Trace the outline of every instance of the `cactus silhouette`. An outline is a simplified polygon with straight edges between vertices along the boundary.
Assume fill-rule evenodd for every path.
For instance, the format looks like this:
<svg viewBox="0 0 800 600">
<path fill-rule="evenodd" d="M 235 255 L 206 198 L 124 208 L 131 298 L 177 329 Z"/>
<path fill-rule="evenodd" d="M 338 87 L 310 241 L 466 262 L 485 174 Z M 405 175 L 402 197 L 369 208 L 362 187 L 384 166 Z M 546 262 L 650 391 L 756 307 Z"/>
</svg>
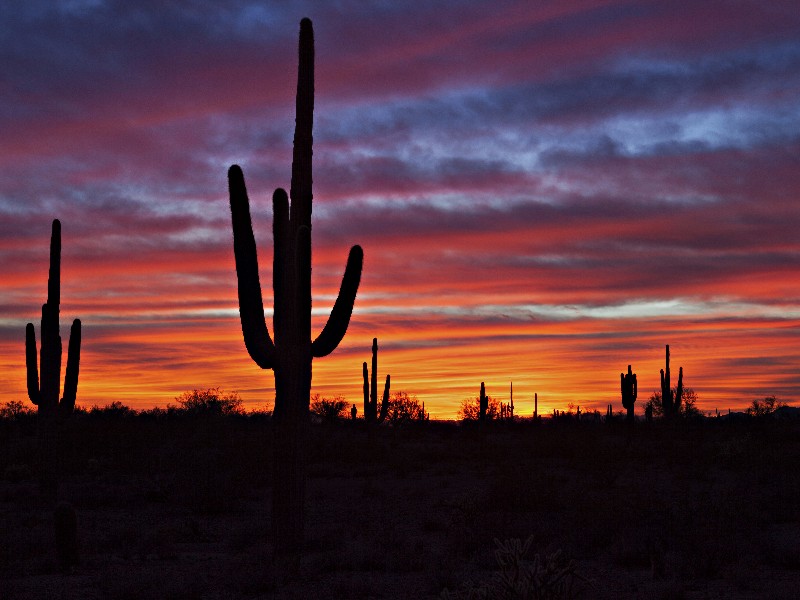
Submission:
<svg viewBox="0 0 800 600">
<path fill-rule="evenodd" d="M 37 365 L 36 335 L 33 323 L 28 323 L 26 327 L 26 351 L 27 389 L 29 398 L 33 404 L 37 405 L 39 414 L 46 418 L 58 415 L 64 417 L 72 413 L 76 399 L 79 371 L 81 335 L 81 321 L 75 318 L 71 327 L 63 392 L 63 396 L 59 400 L 62 348 L 59 326 L 60 296 L 61 234 L 61 225 L 59 220 L 55 219 L 52 224 L 47 300 L 42 307 L 41 328 L 41 345 L 39 365 Z"/>
<path fill-rule="evenodd" d="M 61 456 L 59 445 L 59 421 L 71 414 L 74 409 L 78 385 L 81 337 L 81 321 L 75 318 L 71 327 L 63 392 L 59 401 L 62 352 L 62 344 L 59 327 L 60 295 L 61 224 L 56 218 L 52 223 L 50 247 L 47 300 L 42 307 L 40 357 L 37 365 L 37 344 L 34 326 L 31 322 L 26 325 L 26 362 L 28 395 L 32 403 L 38 406 L 38 442 L 41 466 L 39 483 L 41 492 L 52 500 L 56 498 L 59 481 Z"/>
<path fill-rule="evenodd" d="M 634 406 L 638 392 L 636 375 L 632 373 L 631 365 L 628 365 L 628 369 L 627 374 L 621 373 L 621 391 L 623 407 L 627 410 L 627 420 L 630 424 L 634 422 Z"/>
<path fill-rule="evenodd" d="M 314 94 L 314 41 L 312 23 L 308 18 L 300 22 L 298 76 L 291 184 L 289 196 L 280 188 L 273 193 L 273 239 L 274 343 L 271 338 L 265 321 L 256 249 L 243 173 L 238 165 L 231 166 L 228 174 L 240 316 L 245 345 L 251 357 L 260 368 L 274 370 L 276 392 L 273 418 L 275 437 L 272 525 L 276 552 L 282 554 L 299 552 L 303 539 L 305 490 L 304 441 L 307 431 L 313 358 L 323 357 L 335 350 L 347 330 L 360 281 L 363 259 L 362 249 L 356 245 L 351 248 L 339 292 L 326 325 L 315 340 L 311 342 L 311 233 L 312 193 L 312 137 Z"/>
<path fill-rule="evenodd" d="M 381 423 L 385 420 L 388 410 L 390 387 L 390 375 L 387 374 L 380 408 L 380 412 L 378 412 L 377 383 L 377 373 L 378 347 L 377 338 L 373 338 L 372 349 L 372 365 L 371 380 L 367 363 L 365 361 L 362 366 L 363 378 L 364 406 L 364 413 L 365 421 L 369 423 Z"/>
<path fill-rule="evenodd" d="M 486 420 L 487 413 L 488 407 L 488 398 L 485 391 L 485 387 L 484 382 L 481 382 L 480 390 L 479 403 L 479 421 L 483 421 Z"/>
<path fill-rule="evenodd" d="M 683 389 L 683 369 L 680 367 L 677 387 L 673 395 L 670 380 L 670 356 L 669 345 L 666 345 L 666 369 L 660 370 L 661 382 L 662 404 L 663 414 L 666 419 L 671 419 L 677 417 L 680 413 L 680 407 L 682 399 Z"/>
</svg>

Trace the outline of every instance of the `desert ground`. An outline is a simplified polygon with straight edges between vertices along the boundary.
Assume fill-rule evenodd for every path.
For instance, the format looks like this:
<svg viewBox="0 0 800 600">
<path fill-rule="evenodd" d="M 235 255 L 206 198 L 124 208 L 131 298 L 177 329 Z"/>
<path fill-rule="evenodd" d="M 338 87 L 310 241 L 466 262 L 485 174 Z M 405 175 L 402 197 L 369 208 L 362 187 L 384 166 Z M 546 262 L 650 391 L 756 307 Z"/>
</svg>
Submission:
<svg viewBox="0 0 800 600">
<path fill-rule="evenodd" d="M 710 419 L 673 423 L 579 422 L 572 419 L 475 424 L 431 421 L 396 427 L 347 422 L 315 424 L 311 430 L 308 453 L 305 553 L 296 559 L 273 560 L 269 526 L 271 430 L 268 415 L 196 416 L 99 411 L 74 415 L 63 424 L 58 441 L 59 500 L 71 503 L 78 515 L 79 565 L 62 574 L 54 547 L 53 500 L 39 493 L 36 425 L 34 418 L 0 421 L 0 597 L 11 599 L 80 599 L 431 598 L 796 598 L 800 593 L 800 421 L 766 419 Z M 510 586 L 528 587 L 527 594 L 509 595 Z"/>
</svg>

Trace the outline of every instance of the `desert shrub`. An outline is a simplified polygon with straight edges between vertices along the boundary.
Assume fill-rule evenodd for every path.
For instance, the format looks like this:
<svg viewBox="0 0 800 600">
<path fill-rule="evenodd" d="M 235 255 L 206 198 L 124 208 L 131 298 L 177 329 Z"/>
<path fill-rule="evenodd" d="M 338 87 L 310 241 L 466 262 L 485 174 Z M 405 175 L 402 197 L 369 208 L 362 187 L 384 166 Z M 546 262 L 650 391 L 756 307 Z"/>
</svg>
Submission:
<svg viewBox="0 0 800 600">
<path fill-rule="evenodd" d="M 237 392 L 225 392 L 218 387 L 201 390 L 194 390 L 184 392 L 174 399 L 187 414 L 208 416 L 229 415 L 238 415 L 244 413 L 243 403 Z"/>
<path fill-rule="evenodd" d="M 312 396 L 310 406 L 310 412 L 324 421 L 329 422 L 334 422 L 346 418 L 349 405 L 348 401 L 342 396 L 338 395 L 331 398 L 326 398 L 317 393 Z"/>
<path fill-rule="evenodd" d="M 392 392 L 389 401 L 389 405 L 387 413 L 387 418 L 390 423 L 394 425 L 399 425 L 422 420 L 425 418 L 424 408 L 416 396 L 412 396 L 403 391 Z"/>
<path fill-rule="evenodd" d="M 746 414 L 755 417 L 763 417 L 771 415 L 778 409 L 786 405 L 785 402 L 778 400 L 776 396 L 768 396 L 762 399 L 753 400 L 751 406 L 746 409 Z"/>
<path fill-rule="evenodd" d="M 478 420 L 480 415 L 480 397 L 468 398 L 463 400 L 458 410 L 457 417 L 460 420 Z M 490 420 L 498 419 L 500 415 L 500 402 L 487 395 L 488 404 L 486 418 Z"/>
<path fill-rule="evenodd" d="M 679 414 L 681 417 L 688 418 L 696 417 L 701 415 L 700 411 L 696 406 L 698 397 L 695 391 L 691 388 L 685 387 L 683 391 L 681 402 L 679 409 Z M 652 409 L 654 416 L 663 416 L 663 404 L 661 391 L 654 391 L 644 407 L 645 411 L 649 405 Z M 673 387 L 673 397 L 678 387 Z"/>
<path fill-rule="evenodd" d="M 17 420 L 34 414 L 34 410 L 20 401 L 9 401 L 0 405 L 0 419 L 7 420 Z"/>
<path fill-rule="evenodd" d="M 496 548 L 494 554 L 499 569 L 490 581 L 478 584 L 467 582 L 459 592 L 452 593 L 445 589 L 440 597 L 446 600 L 466 599 L 483 600 L 517 599 L 524 600 L 549 600 L 574 598 L 578 595 L 577 582 L 587 580 L 576 572 L 577 564 L 572 560 L 566 559 L 560 550 L 544 557 L 537 553 L 532 560 L 527 560 L 526 556 L 532 543 L 533 536 L 529 536 L 523 543 L 519 538 L 502 541 L 495 538 Z"/>
<path fill-rule="evenodd" d="M 94 406 L 87 412 L 91 417 L 128 418 L 136 415 L 136 411 L 126 406 L 121 401 L 115 401 L 103 407 Z"/>
</svg>

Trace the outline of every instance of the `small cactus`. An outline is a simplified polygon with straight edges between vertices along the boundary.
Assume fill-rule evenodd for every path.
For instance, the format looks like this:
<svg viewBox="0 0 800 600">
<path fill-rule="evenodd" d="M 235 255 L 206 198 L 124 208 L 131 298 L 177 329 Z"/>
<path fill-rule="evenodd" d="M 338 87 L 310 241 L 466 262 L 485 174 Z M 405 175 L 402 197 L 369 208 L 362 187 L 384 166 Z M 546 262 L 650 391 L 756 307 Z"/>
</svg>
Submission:
<svg viewBox="0 0 800 600">
<path fill-rule="evenodd" d="M 675 418 L 679 415 L 683 392 L 683 368 L 679 367 L 679 374 L 677 387 L 674 393 L 671 387 L 670 378 L 670 356 L 669 345 L 666 345 L 666 369 L 660 370 L 662 401 L 663 414 L 666 420 Z"/>
<path fill-rule="evenodd" d="M 629 364 L 627 374 L 620 373 L 621 383 L 622 406 L 627 410 L 627 420 L 630 424 L 634 422 L 634 404 L 636 400 L 638 391 L 637 386 L 637 380 L 636 375 L 632 373 L 632 368 Z"/>
<path fill-rule="evenodd" d="M 390 375 L 387 374 L 380 409 L 378 413 L 377 382 L 378 346 L 377 338 L 373 338 L 372 349 L 372 367 L 371 380 L 367 363 L 365 361 L 362 366 L 363 377 L 364 405 L 364 411 L 365 421 L 369 423 L 381 423 L 385 420 L 388 410 L 390 387 Z"/>
</svg>

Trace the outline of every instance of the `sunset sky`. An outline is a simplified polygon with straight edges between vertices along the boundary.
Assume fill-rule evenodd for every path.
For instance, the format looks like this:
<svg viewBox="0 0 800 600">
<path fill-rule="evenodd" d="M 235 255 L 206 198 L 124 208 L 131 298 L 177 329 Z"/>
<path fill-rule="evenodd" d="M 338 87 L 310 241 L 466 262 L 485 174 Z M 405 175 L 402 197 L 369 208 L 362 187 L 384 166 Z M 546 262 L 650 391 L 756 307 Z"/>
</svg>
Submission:
<svg viewBox="0 0 800 600">
<path fill-rule="evenodd" d="M 239 326 L 226 172 L 231 163 L 242 165 L 249 189 L 268 319 L 271 330 L 271 191 L 290 184 L 299 19 L 308 15 L 314 22 L 316 49 L 313 296 L 316 332 L 320 330 L 335 298 L 350 245 L 361 244 L 365 254 L 362 282 L 348 334 L 334 355 L 314 361 L 313 392 L 345 396 L 361 409 L 361 361 L 369 360 L 372 337 L 380 339 L 379 378 L 391 372 L 393 388 L 417 395 L 434 418 L 452 418 L 463 399 L 476 396 L 483 380 L 490 395 L 506 402 L 511 380 L 518 414 L 530 414 L 538 391 L 541 413 L 568 407 L 621 409 L 618 374 L 631 364 L 640 384 L 637 413 L 658 384 L 668 343 L 676 378 L 679 365 L 704 411 L 739 409 L 768 394 L 795 404 L 800 395 L 800 14 L 796 0 L 744 1 L 598 0 L 433 2 L 330 2 L 11 0 L 0 8 L 0 400 L 25 400 L 24 324 L 38 321 L 45 296 L 51 219 L 61 218 L 63 234 L 61 328 L 65 354 L 71 319 L 82 318 L 83 340 L 78 405 L 102 405 L 118 400 L 138 409 L 165 405 L 186 389 L 216 387 L 238 391 L 250 409 L 272 404 L 274 377 L 250 361 Z"/>
</svg>

